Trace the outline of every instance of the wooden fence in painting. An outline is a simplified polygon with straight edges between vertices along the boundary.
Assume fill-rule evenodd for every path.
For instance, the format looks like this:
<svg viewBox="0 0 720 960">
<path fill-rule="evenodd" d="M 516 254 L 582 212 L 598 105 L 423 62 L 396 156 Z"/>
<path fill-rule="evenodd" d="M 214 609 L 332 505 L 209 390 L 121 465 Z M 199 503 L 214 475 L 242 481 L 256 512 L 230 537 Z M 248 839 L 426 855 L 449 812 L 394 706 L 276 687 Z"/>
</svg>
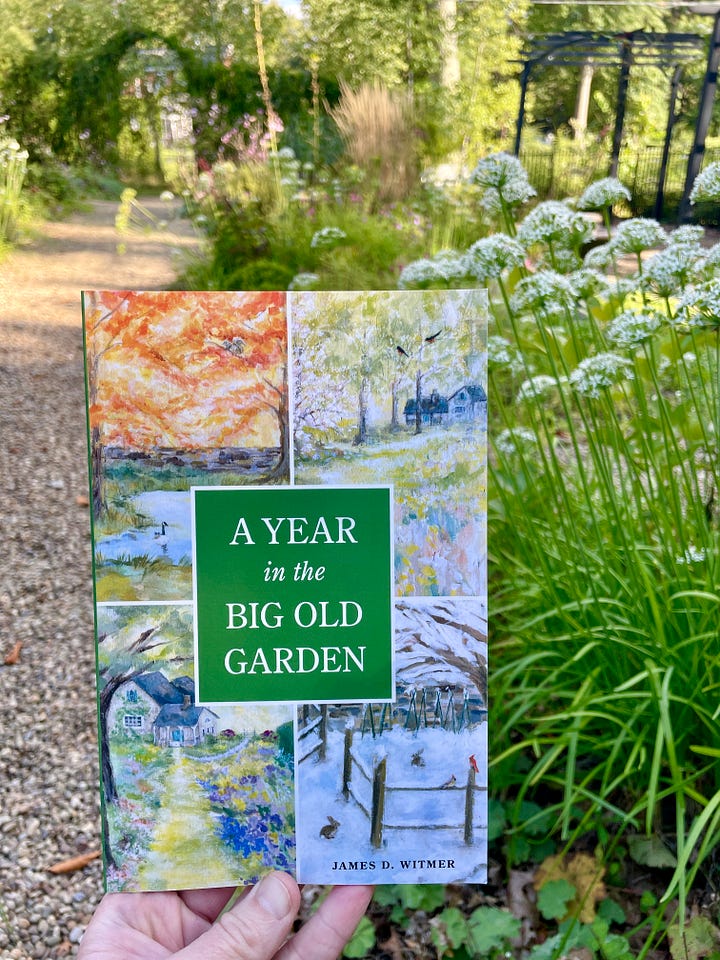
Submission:
<svg viewBox="0 0 720 960">
<path fill-rule="evenodd" d="M 301 707 L 297 738 L 298 744 L 298 762 L 302 762 L 317 754 L 317 758 L 321 761 L 325 760 L 327 748 L 328 716 L 328 705 L 316 706 L 306 704 Z"/>
<path fill-rule="evenodd" d="M 462 832 L 464 844 L 471 845 L 473 841 L 476 797 L 487 792 L 487 787 L 476 785 L 476 771 L 469 764 L 466 782 L 462 784 L 457 782 L 436 786 L 407 786 L 393 785 L 388 782 L 388 758 L 384 757 L 373 764 L 373 768 L 370 772 L 352 750 L 354 730 L 346 727 L 344 738 L 342 792 L 346 800 L 352 799 L 369 820 L 370 842 L 375 849 L 382 845 L 384 830 L 440 830 Z M 457 797 L 457 820 L 447 823 L 394 823 L 389 820 L 386 813 L 388 799 L 399 793 L 425 794 L 434 793 Z"/>
</svg>

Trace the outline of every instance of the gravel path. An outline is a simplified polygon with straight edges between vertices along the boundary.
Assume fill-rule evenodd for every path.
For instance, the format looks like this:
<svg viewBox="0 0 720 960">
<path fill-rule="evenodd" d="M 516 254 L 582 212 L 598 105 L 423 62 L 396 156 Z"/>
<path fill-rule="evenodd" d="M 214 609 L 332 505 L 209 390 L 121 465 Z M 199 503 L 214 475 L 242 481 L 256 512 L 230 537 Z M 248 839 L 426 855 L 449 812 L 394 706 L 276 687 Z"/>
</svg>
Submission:
<svg viewBox="0 0 720 960">
<path fill-rule="evenodd" d="M 172 234 L 149 232 L 126 238 L 127 253 L 118 255 L 114 202 L 97 202 L 90 210 L 61 223 L 44 224 L 37 238 L 0 263 L 0 475 L 2 479 L 0 587 L 0 958 L 7 960 L 72 957 L 102 891 L 102 870 L 97 858 L 81 870 L 55 875 L 48 868 L 66 859 L 99 849 L 94 652 L 87 480 L 80 290 L 86 288 L 163 289 L 175 279 L 173 248 L 189 248 L 193 243 L 189 226 L 175 219 Z M 168 217 L 168 206 L 154 200 L 146 202 L 157 217 Z M 18 662 L 7 665 L 4 660 L 15 652 Z"/>
</svg>

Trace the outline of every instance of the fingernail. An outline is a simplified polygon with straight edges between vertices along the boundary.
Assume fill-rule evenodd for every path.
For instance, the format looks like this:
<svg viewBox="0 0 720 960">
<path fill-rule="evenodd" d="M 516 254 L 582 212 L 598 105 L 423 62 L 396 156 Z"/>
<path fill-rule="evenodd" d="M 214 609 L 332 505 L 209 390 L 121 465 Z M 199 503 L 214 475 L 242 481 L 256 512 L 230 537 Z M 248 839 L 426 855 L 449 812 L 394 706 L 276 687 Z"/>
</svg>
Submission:
<svg viewBox="0 0 720 960">
<path fill-rule="evenodd" d="M 277 875 L 271 873 L 262 879 L 256 890 L 256 896 L 259 903 L 273 916 L 278 920 L 286 918 L 291 909 L 291 901 L 289 893 L 285 885 Z"/>
</svg>

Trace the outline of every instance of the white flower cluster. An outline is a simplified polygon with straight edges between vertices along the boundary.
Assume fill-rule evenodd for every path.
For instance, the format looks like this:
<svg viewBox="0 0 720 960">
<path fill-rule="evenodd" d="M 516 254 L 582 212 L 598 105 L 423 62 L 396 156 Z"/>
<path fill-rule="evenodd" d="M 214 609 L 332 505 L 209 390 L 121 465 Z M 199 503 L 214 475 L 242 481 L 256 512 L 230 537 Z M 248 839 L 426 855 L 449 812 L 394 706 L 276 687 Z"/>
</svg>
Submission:
<svg viewBox="0 0 720 960">
<path fill-rule="evenodd" d="M 288 286 L 288 290 L 310 290 L 315 288 L 316 284 L 318 284 L 320 279 L 319 275 L 311 272 L 302 272 L 295 275 L 290 282 Z"/>
<path fill-rule="evenodd" d="M 700 202 L 715 202 L 720 201 L 720 162 L 715 162 L 710 164 L 703 170 L 699 173 L 694 182 L 690 195 L 690 202 L 693 204 Z"/>
<path fill-rule="evenodd" d="M 585 267 L 586 268 L 579 269 L 568 275 L 568 279 L 577 296 L 585 300 L 595 297 L 609 295 L 610 289 L 610 284 L 606 276 L 597 270 Z"/>
<path fill-rule="evenodd" d="M 703 239 L 704 235 L 704 228 L 700 225 L 694 225 L 688 224 L 677 227 L 669 236 L 667 240 L 669 248 L 676 247 L 691 247 L 697 250 Z"/>
<path fill-rule="evenodd" d="M 609 268 L 614 262 L 616 251 L 611 241 L 594 247 L 588 251 L 584 258 L 585 267 L 592 269 L 605 270 Z"/>
<path fill-rule="evenodd" d="M 610 352 L 603 352 L 586 358 L 580 362 L 577 368 L 571 372 L 569 379 L 571 386 L 581 394 L 596 400 L 600 395 L 602 390 L 606 389 L 623 379 L 632 379 L 633 373 L 632 363 L 626 358 L 618 354 Z"/>
<path fill-rule="evenodd" d="M 637 254 L 657 246 L 664 246 L 667 241 L 667 236 L 658 221 L 650 218 L 635 217 L 624 221 L 619 224 L 609 245 L 614 248 L 615 252 Z"/>
<path fill-rule="evenodd" d="M 720 280 L 714 279 L 687 290 L 680 300 L 674 320 L 677 325 L 689 328 L 709 328 L 720 331 Z"/>
<path fill-rule="evenodd" d="M 599 210 L 613 205 L 624 200 L 631 201 L 631 194 L 629 190 L 618 178 L 608 177 L 599 180 L 588 186 L 576 203 L 579 210 Z"/>
<path fill-rule="evenodd" d="M 663 320 L 662 315 L 656 311 L 645 309 L 640 311 L 626 310 L 617 315 L 608 325 L 606 332 L 607 337 L 610 342 L 619 347 L 634 347 L 647 340 L 661 327 Z"/>
<path fill-rule="evenodd" d="M 517 157 L 503 152 L 497 152 L 480 160 L 470 176 L 470 181 L 480 185 L 489 197 L 510 207 L 526 202 L 537 193 L 530 184 L 527 173 Z"/>
<path fill-rule="evenodd" d="M 643 265 L 642 285 L 659 296 L 665 298 L 676 296 L 688 283 L 696 271 L 700 257 L 699 249 L 689 243 L 675 243 L 669 245 L 666 249 L 656 254 Z"/>
<path fill-rule="evenodd" d="M 347 235 L 342 229 L 335 227 L 329 226 L 321 229 L 315 232 L 311 240 L 311 247 L 315 249 L 330 248 L 334 247 L 340 244 L 343 240 L 347 239 Z"/>
<path fill-rule="evenodd" d="M 468 261 L 466 256 L 453 250 L 442 250 L 431 258 L 424 258 L 411 262 L 402 270 L 398 280 L 399 289 L 416 288 L 426 288 L 432 285 L 439 284 L 446 286 L 460 281 L 467 277 L 469 273 Z"/>
<path fill-rule="evenodd" d="M 507 270 L 524 264 L 525 254 L 523 248 L 517 241 L 503 233 L 497 233 L 481 239 L 472 244 L 467 253 L 467 264 L 469 272 L 481 282 L 500 277 Z"/>
<path fill-rule="evenodd" d="M 530 400 L 535 400 L 547 395 L 560 385 L 558 381 L 555 377 L 540 374 L 526 380 L 521 384 L 516 397 L 517 402 L 520 403 Z"/>
<path fill-rule="evenodd" d="M 487 354 L 488 366 L 498 369 L 508 369 L 513 373 L 517 372 L 522 369 L 523 365 L 520 357 L 509 341 L 502 337 L 497 335 L 489 335 L 487 343 Z"/>
<path fill-rule="evenodd" d="M 507 428 L 500 432 L 495 439 L 495 446 L 498 451 L 506 456 L 513 456 L 521 453 L 529 448 L 537 446 L 537 439 L 534 433 L 528 429 L 523 427 Z"/>
<path fill-rule="evenodd" d="M 538 244 L 552 244 L 571 249 L 579 246 L 590 238 L 593 228 L 591 221 L 581 213 L 572 210 L 567 204 L 557 201 L 546 201 L 539 204 L 525 217 L 518 230 L 518 239 L 526 248 Z"/>
<path fill-rule="evenodd" d="M 572 306 L 575 299 L 573 288 L 568 278 L 551 270 L 541 270 L 531 276 L 522 279 L 518 284 L 511 298 L 511 307 L 517 314 L 539 310 L 549 313 L 561 311 Z"/>
</svg>

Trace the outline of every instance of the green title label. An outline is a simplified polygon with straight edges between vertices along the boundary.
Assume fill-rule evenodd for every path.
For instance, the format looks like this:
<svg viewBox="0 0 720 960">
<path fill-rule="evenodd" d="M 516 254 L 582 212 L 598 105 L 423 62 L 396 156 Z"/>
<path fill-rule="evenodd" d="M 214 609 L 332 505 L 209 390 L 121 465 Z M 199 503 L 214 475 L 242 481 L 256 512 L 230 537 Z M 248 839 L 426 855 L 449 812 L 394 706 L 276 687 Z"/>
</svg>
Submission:
<svg viewBox="0 0 720 960">
<path fill-rule="evenodd" d="M 393 699 L 392 576 L 392 499 L 389 487 L 300 487 L 193 487 L 193 556 L 197 698 L 199 703 L 282 702 L 344 702 Z"/>
</svg>

